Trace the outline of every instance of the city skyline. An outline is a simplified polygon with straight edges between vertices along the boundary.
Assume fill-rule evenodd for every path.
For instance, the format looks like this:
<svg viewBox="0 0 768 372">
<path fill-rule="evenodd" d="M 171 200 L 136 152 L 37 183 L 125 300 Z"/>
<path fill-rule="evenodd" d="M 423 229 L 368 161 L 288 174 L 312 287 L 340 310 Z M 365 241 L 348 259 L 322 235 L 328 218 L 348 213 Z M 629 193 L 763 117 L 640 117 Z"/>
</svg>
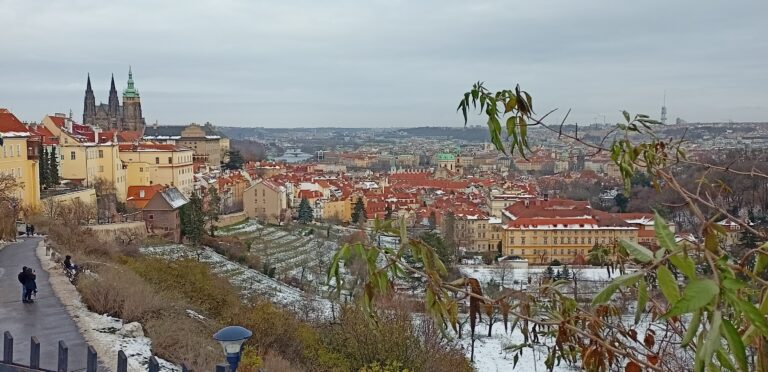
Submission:
<svg viewBox="0 0 768 372">
<path fill-rule="evenodd" d="M 121 91 L 126 85 L 128 65 L 132 65 L 147 124 L 177 125 L 209 121 L 222 126 L 360 127 L 459 126 L 464 123 L 454 110 L 460 96 L 474 81 L 483 80 L 490 89 L 512 88 L 517 82 L 532 94 L 539 114 L 558 107 L 554 120 L 573 108 L 569 122 L 618 121 L 621 109 L 658 117 L 666 89 L 669 123 L 679 117 L 689 121 L 768 121 L 768 94 L 763 88 L 768 80 L 763 68 L 768 42 L 761 38 L 768 30 L 761 18 L 768 6 L 755 0 L 735 8 L 725 4 L 676 3 L 608 4 L 594 1 L 579 3 L 555 1 L 539 4 L 502 2 L 462 3 L 354 2 L 267 4 L 232 1 L 223 6 L 203 3 L 149 3 L 102 4 L 89 2 L 32 4 L 0 0 L 0 22 L 9 26 L 0 38 L 5 50 L 0 60 L 0 106 L 10 108 L 23 120 L 39 120 L 45 114 L 72 110 L 75 118 L 82 118 L 82 101 L 88 72 L 97 98 L 105 100 L 112 72 Z M 469 124 L 483 124 L 475 117 Z"/>
</svg>

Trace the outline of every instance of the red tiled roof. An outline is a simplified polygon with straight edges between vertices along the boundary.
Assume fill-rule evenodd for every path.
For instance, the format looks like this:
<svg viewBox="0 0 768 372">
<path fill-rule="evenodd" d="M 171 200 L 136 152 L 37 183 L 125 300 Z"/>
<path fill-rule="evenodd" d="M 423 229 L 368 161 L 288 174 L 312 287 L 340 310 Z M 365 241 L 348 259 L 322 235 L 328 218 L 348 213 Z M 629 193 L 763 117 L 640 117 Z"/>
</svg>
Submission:
<svg viewBox="0 0 768 372">
<path fill-rule="evenodd" d="M 65 124 L 66 118 L 57 116 L 53 116 L 49 115 L 48 117 L 57 127 L 62 128 Z"/>
<path fill-rule="evenodd" d="M 29 131 L 17 117 L 7 109 L 0 109 L 0 132 L 5 133 L 15 132 L 16 133 L 25 133 L 29 134 Z"/>
</svg>

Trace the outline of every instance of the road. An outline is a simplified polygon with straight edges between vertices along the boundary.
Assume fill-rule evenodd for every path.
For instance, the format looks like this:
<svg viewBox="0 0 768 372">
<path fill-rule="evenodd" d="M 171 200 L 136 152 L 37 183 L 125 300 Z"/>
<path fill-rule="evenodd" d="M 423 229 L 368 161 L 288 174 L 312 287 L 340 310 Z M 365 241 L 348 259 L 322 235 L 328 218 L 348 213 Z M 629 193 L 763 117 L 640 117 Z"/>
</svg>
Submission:
<svg viewBox="0 0 768 372">
<path fill-rule="evenodd" d="M 45 369 L 56 370 L 58 341 L 63 340 L 69 348 L 69 356 L 68 371 L 85 370 L 87 346 L 84 338 L 62 303 L 54 294 L 48 279 L 48 273 L 42 269 L 36 254 L 36 250 L 41 238 L 26 238 L 0 249 L 0 335 L 9 330 L 14 338 L 14 362 L 25 365 L 29 363 L 30 340 L 33 335 L 40 341 L 41 367 Z M 21 303 L 21 286 L 17 279 L 18 274 L 23 266 L 31 267 L 36 271 L 38 292 L 33 304 Z"/>
</svg>

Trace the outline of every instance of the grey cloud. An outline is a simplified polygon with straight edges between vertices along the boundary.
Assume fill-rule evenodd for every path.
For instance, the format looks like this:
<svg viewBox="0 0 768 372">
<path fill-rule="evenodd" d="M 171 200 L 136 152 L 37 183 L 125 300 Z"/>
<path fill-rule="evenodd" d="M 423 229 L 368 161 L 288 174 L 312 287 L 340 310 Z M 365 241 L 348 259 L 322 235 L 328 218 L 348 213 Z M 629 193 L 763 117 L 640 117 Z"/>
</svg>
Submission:
<svg viewBox="0 0 768 372">
<path fill-rule="evenodd" d="M 602 114 L 615 121 L 621 109 L 657 115 L 666 89 L 670 114 L 690 121 L 761 120 L 768 118 L 768 75 L 763 67 L 768 53 L 768 27 L 764 21 L 768 3 L 758 0 L 738 2 L 663 1 L 629 2 L 587 0 L 513 1 L 223 1 L 141 1 L 106 3 L 98 1 L 0 1 L 0 24 L 6 25 L 0 36 L 0 106 L 7 106 L 26 120 L 37 120 L 47 113 L 73 110 L 79 117 L 86 73 L 90 71 L 98 99 L 105 100 L 110 73 L 114 72 L 118 85 L 124 85 L 129 64 L 133 66 L 147 121 L 174 124 L 208 120 L 222 125 L 318 126 L 462 125 L 454 110 L 457 99 L 475 80 L 484 80 L 492 88 L 507 88 L 519 83 L 534 95 L 539 111 L 552 108 L 573 109 L 572 120 L 587 124 Z"/>
</svg>

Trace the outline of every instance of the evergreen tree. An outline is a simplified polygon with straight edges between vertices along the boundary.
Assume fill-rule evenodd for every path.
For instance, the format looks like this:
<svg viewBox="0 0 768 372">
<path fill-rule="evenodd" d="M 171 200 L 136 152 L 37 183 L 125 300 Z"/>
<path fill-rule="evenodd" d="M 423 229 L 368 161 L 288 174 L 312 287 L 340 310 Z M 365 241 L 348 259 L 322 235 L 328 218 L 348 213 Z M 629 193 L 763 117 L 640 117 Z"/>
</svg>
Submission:
<svg viewBox="0 0 768 372">
<path fill-rule="evenodd" d="M 52 147 L 48 157 L 49 162 L 44 166 L 48 166 L 48 177 L 50 182 L 50 186 L 57 186 L 60 184 L 59 173 L 59 160 L 56 151 L 56 147 Z M 41 167 L 44 164 L 41 162 Z"/>
<path fill-rule="evenodd" d="M 313 210 L 307 198 L 302 198 L 299 205 L 298 216 L 298 222 L 304 224 L 312 222 L 314 218 L 313 214 Z"/>
<path fill-rule="evenodd" d="M 365 222 L 367 219 L 367 215 L 364 203 L 360 196 L 355 203 L 353 211 L 351 217 L 354 224 Z"/>
<path fill-rule="evenodd" d="M 568 265 L 564 265 L 561 274 L 560 279 L 564 279 L 567 280 L 571 278 L 571 273 L 567 266 Z"/>
<path fill-rule="evenodd" d="M 392 218 L 393 209 L 392 208 L 388 203 L 385 209 L 386 213 L 385 216 L 385 220 L 391 220 Z"/>
<path fill-rule="evenodd" d="M 619 210 L 619 212 L 624 213 L 628 210 L 627 209 L 629 203 L 629 199 L 622 193 L 618 193 L 614 198 L 614 201 Z"/>
<path fill-rule="evenodd" d="M 205 217 L 206 223 L 209 227 L 209 236 L 214 237 L 216 228 L 215 223 L 219 221 L 221 199 L 215 186 L 211 186 L 208 191 L 209 193 L 209 198 L 207 207 L 205 213 Z"/>
<path fill-rule="evenodd" d="M 555 272 L 552 266 L 547 266 L 544 273 L 545 278 L 550 279 L 556 278 L 555 277 Z"/>
<path fill-rule="evenodd" d="M 194 247 L 199 247 L 206 232 L 205 229 L 205 214 L 203 210 L 203 203 L 201 198 L 194 192 L 193 192 L 189 202 L 183 206 L 180 211 L 181 221 L 181 227 L 182 233 Z"/>
<path fill-rule="evenodd" d="M 50 185 L 50 181 L 48 175 L 49 171 L 48 162 L 48 153 L 46 147 L 41 145 L 39 148 L 39 184 L 41 189 L 46 188 Z"/>
<path fill-rule="evenodd" d="M 244 159 L 242 155 L 239 150 L 234 150 L 234 149 L 227 152 L 228 158 L 229 158 L 227 163 L 225 163 L 224 168 L 229 170 L 233 170 L 242 169 L 244 163 Z"/>
<path fill-rule="evenodd" d="M 437 225 L 437 220 L 435 211 L 431 211 L 428 218 L 428 222 L 429 226 L 431 229 L 435 229 Z"/>
</svg>

